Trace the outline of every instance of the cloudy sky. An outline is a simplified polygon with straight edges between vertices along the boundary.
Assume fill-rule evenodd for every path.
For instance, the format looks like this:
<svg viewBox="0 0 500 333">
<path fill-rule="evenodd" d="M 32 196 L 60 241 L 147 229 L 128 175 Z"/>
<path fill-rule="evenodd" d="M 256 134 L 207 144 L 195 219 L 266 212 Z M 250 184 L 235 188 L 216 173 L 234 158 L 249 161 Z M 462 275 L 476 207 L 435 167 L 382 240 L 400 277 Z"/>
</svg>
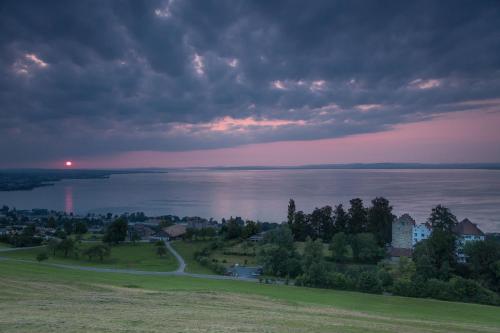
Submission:
<svg viewBox="0 0 500 333">
<path fill-rule="evenodd" d="M 0 2 L 0 167 L 57 167 L 70 158 L 80 167 L 126 167 L 240 165 L 292 165 L 324 163 L 381 162 L 500 162 L 500 1 L 238 1 L 234 0 L 200 1 L 23 1 L 13 0 Z"/>
</svg>

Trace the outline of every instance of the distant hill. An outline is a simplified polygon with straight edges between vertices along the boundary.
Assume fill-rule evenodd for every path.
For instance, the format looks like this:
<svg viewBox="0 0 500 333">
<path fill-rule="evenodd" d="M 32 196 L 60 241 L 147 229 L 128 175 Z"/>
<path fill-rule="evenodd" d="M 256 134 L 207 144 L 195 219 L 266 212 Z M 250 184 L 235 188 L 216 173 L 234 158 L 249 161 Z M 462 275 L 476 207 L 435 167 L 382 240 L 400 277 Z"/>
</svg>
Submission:
<svg viewBox="0 0 500 333">
<path fill-rule="evenodd" d="M 407 163 L 355 163 L 351 164 L 323 164 L 313 165 L 291 166 L 233 166 L 223 167 L 225 166 L 206 168 L 199 168 L 202 169 L 229 170 L 266 170 L 295 169 L 471 169 L 494 170 L 500 170 L 500 163 L 468 163 L 446 164 Z"/>
</svg>

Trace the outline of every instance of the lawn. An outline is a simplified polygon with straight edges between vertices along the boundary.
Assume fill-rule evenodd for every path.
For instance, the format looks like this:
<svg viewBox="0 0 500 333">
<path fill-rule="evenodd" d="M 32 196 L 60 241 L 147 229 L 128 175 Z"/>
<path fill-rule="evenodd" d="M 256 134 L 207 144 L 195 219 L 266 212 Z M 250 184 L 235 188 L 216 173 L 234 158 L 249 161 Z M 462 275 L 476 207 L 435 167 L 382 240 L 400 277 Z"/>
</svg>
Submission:
<svg viewBox="0 0 500 333">
<path fill-rule="evenodd" d="M 104 259 L 102 263 L 97 259 L 89 261 L 87 257 L 81 255 L 78 259 L 70 255 L 66 259 L 60 252 L 54 257 L 49 253 L 49 258 L 46 262 L 50 263 L 80 265 L 81 266 L 90 266 L 106 268 L 131 269 L 149 271 L 172 271 L 176 269 L 178 264 L 174 257 L 169 253 L 161 257 L 155 254 L 155 245 L 148 243 L 142 243 L 132 244 L 129 243 L 111 247 L 111 257 Z M 19 259 L 30 260 L 35 260 L 37 254 L 43 252 L 47 252 L 45 247 L 0 253 L 0 256 Z M 92 243 L 80 243 L 81 250 L 93 245 Z"/>
<path fill-rule="evenodd" d="M 229 267 L 235 264 L 251 266 L 257 266 L 257 260 L 255 255 L 246 255 L 249 254 L 253 254 L 257 252 L 257 248 L 256 244 L 245 242 L 230 241 L 226 242 L 224 248 L 213 251 L 210 257 L 216 259 L 225 266 Z"/>
<path fill-rule="evenodd" d="M 224 281 L 171 276 L 141 276 L 113 273 L 101 273 L 58 268 L 36 263 L 23 263 L 0 260 L 0 332 L 78 332 L 97 331 L 128 332 L 132 331 L 155 332 L 398 332 L 500 332 L 500 308 L 488 306 L 346 292 L 234 281 Z"/>
<path fill-rule="evenodd" d="M 190 242 L 180 241 L 173 241 L 171 244 L 178 253 L 182 256 L 186 263 L 186 267 L 185 271 L 190 273 L 207 274 L 215 274 L 212 270 L 199 264 L 194 258 L 194 253 L 201 250 L 212 242 L 208 241 L 194 241 Z"/>
<path fill-rule="evenodd" d="M 8 244 L 0 242 L 0 248 L 6 248 L 11 247 L 10 244 Z"/>
<path fill-rule="evenodd" d="M 188 242 L 184 241 L 175 241 L 171 243 L 173 246 L 185 260 L 187 265 L 186 272 L 194 273 L 215 274 L 212 270 L 199 264 L 194 258 L 194 253 L 201 250 L 210 244 L 212 241 L 192 241 Z M 246 251 L 251 253 L 251 248 L 242 248 L 242 243 L 234 242 L 226 242 L 224 249 L 219 249 L 212 251 L 209 257 L 211 259 L 217 259 L 219 263 L 227 267 L 236 264 L 244 264 L 246 259 L 246 264 L 250 266 L 257 265 L 256 258 L 255 256 L 250 256 L 234 254 L 224 254 L 224 251 L 241 252 Z"/>
</svg>

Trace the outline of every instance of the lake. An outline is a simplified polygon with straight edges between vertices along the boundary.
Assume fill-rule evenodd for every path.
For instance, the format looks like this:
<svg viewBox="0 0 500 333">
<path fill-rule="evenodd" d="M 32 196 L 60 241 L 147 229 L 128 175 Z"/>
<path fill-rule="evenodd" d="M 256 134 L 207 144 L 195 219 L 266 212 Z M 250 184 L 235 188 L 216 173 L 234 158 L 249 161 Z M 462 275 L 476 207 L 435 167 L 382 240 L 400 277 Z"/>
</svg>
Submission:
<svg viewBox="0 0 500 333">
<path fill-rule="evenodd" d="M 52 186 L 37 188 L 31 191 L 0 192 L 0 203 L 19 209 L 45 208 L 82 214 L 89 213 L 116 213 L 142 211 L 151 216 L 170 214 L 182 216 L 200 216 L 219 220 L 223 217 L 235 216 L 264 221 L 279 222 L 285 220 L 289 198 L 294 198 L 298 209 L 309 212 L 315 207 L 326 205 L 347 204 L 351 198 L 361 197 L 368 206 L 370 200 L 377 196 L 384 196 L 390 200 L 396 214 L 409 213 L 421 224 L 428 217 L 433 206 L 442 204 L 450 208 L 460 220 L 467 217 L 486 231 L 500 231 L 500 170 L 307 170 L 223 170 L 173 171 L 168 173 L 112 175 L 109 179 L 63 180 Z"/>
</svg>

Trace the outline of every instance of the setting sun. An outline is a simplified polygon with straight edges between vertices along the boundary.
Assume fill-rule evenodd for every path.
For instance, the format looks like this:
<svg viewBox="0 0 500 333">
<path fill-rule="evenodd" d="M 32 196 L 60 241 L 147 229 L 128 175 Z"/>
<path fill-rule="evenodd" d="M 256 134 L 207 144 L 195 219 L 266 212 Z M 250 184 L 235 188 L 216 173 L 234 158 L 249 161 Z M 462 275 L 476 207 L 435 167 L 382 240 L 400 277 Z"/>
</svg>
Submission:
<svg viewBox="0 0 500 333">
<path fill-rule="evenodd" d="M 74 164 L 73 163 L 72 161 L 66 161 L 65 164 L 65 166 L 70 167 Z"/>
</svg>

